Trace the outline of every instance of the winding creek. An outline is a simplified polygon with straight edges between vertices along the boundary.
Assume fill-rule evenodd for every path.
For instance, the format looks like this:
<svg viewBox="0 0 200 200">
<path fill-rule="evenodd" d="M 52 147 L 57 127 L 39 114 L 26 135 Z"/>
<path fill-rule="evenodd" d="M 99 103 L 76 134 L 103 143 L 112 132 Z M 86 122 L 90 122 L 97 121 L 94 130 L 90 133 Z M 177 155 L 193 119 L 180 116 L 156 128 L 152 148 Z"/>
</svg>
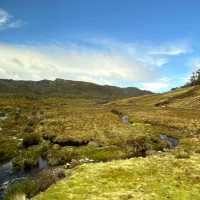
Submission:
<svg viewBox="0 0 200 200">
<path fill-rule="evenodd" d="M 39 157 L 38 162 L 38 166 L 29 170 L 23 171 L 15 171 L 13 168 L 12 161 L 10 161 L 0 166 L 0 199 L 4 198 L 3 197 L 3 195 L 8 186 L 18 180 L 26 178 L 26 177 L 34 175 L 41 171 L 41 170 L 49 168 L 48 167 L 47 161 Z"/>
<path fill-rule="evenodd" d="M 20 171 L 15 171 L 13 168 L 12 160 L 0 166 L 0 200 L 3 199 L 3 196 L 5 192 L 9 185 L 15 182 L 15 181 L 23 179 L 29 176 L 33 176 L 37 174 L 39 172 L 44 169 L 48 169 L 49 167 L 47 161 L 39 157 L 37 167 L 28 170 Z M 169 148 L 174 148 L 178 145 L 179 141 L 177 138 L 170 136 L 164 133 L 160 134 L 160 140 L 167 142 L 169 144 Z"/>
</svg>

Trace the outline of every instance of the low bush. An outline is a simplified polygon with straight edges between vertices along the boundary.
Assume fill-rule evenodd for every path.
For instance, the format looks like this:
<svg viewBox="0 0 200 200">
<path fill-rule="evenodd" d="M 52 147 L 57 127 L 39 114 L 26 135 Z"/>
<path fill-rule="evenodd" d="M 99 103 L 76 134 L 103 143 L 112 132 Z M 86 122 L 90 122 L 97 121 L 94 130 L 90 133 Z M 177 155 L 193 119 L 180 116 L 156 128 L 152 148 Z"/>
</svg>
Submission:
<svg viewBox="0 0 200 200">
<path fill-rule="evenodd" d="M 60 169 L 56 169 L 52 170 L 53 169 L 47 169 L 49 170 L 44 170 L 39 173 L 36 177 L 35 179 L 37 187 L 37 191 L 41 192 L 42 191 L 46 190 L 49 186 L 55 183 L 59 180 L 65 177 L 65 173 L 64 170 Z"/>
<path fill-rule="evenodd" d="M 189 152 L 186 151 L 182 149 L 179 149 L 175 151 L 174 154 L 177 159 L 185 159 L 190 158 L 190 156 Z"/>
<path fill-rule="evenodd" d="M 48 148 L 48 143 L 44 142 L 41 143 L 37 145 L 31 146 L 29 148 L 25 149 L 21 152 L 19 154 L 13 161 L 13 166 L 15 170 L 23 170 L 30 169 L 37 166 L 38 164 L 38 159 L 39 157 L 44 155 Z"/>
<path fill-rule="evenodd" d="M 47 154 L 47 158 L 49 165 L 53 166 L 62 165 L 66 163 L 72 161 L 70 160 L 75 159 L 79 157 L 79 153 L 74 151 L 73 148 L 68 147 L 64 147 L 60 149 L 54 148 L 54 145 L 52 145 L 52 147 L 48 150 Z"/>
</svg>

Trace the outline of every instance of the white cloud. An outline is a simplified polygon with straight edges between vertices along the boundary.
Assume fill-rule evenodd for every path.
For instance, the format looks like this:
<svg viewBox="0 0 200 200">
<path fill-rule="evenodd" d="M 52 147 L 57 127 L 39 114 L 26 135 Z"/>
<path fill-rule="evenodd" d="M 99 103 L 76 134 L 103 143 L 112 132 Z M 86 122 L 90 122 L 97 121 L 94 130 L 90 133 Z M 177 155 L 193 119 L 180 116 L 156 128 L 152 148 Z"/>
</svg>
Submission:
<svg viewBox="0 0 200 200">
<path fill-rule="evenodd" d="M 192 51 L 192 50 L 189 44 L 188 43 L 178 44 L 174 43 L 176 44 L 167 44 L 163 46 L 159 47 L 154 50 L 153 50 L 149 53 L 152 55 L 162 55 L 171 56 L 175 56 L 188 53 L 188 52 Z"/>
<path fill-rule="evenodd" d="M 14 46 L 2 44 L 0 46 L 0 78 L 7 78 L 28 79 L 38 80 L 46 78 L 47 79 L 61 78 L 70 79 L 76 79 L 80 78 L 86 80 L 97 80 L 94 82 L 103 83 L 119 80 L 140 81 L 149 80 L 155 77 L 156 72 L 149 68 L 149 66 L 143 63 L 138 61 L 134 58 L 130 58 L 129 56 L 119 54 L 116 52 L 104 52 L 93 49 L 89 49 L 81 47 L 75 47 L 67 46 L 63 47 L 58 45 L 44 46 L 46 47 L 38 46 Z"/>
<path fill-rule="evenodd" d="M 192 48 L 189 41 L 183 40 L 184 41 L 171 42 L 160 44 L 154 45 L 150 44 L 126 43 L 121 42 L 113 40 L 105 39 L 90 39 L 88 42 L 98 46 L 100 45 L 102 48 L 107 47 L 107 50 L 110 51 L 116 50 L 122 54 L 125 54 L 131 56 L 129 57 L 133 57 L 139 61 L 144 63 L 150 66 L 157 67 L 161 67 L 168 63 L 172 57 L 190 53 L 192 52 Z"/>
<path fill-rule="evenodd" d="M 142 83 L 142 89 L 154 92 L 167 91 L 165 90 L 169 89 L 170 86 L 169 83 L 163 82 L 150 82 L 146 83 Z"/>
<path fill-rule="evenodd" d="M 161 79 L 162 75 L 162 69 L 170 60 L 172 56 L 155 53 L 160 47 L 151 47 L 143 45 L 133 44 L 107 40 L 86 41 L 88 43 L 68 43 L 64 44 L 58 43 L 49 44 L 16 45 L 0 44 L 0 78 L 6 78 L 30 80 L 34 80 L 62 78 L 66 79 L 79 80 L 99 83 L 100 84 L 116 84 L 120 86 L 125 85 L 121 82 L 131 83 L 130 84 L 135 82 L 142 84 L 143 89 L 155 91 L 165 90 L 165 89 L 169 88 L 169 81 L 163 80 Z"/>
<path fill-rule="evenodd" d="M 18 28 L 23 24 L 21 20 L 17 19 L 16 19 L 6 11 L 0 8 L 0 27 L 1 31 L 3 29 L 14 28 Z"/>
</svg>

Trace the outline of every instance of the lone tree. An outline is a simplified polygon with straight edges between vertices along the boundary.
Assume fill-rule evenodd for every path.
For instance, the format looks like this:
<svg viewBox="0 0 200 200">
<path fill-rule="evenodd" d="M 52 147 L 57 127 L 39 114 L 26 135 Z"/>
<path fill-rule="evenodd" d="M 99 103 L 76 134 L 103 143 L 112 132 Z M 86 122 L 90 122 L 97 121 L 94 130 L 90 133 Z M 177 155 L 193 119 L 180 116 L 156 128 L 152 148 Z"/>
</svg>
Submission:
<svg viewBox="0 0 200 200">
<path fill-rule="evenodd" d="M 191 75 L 190 81 L 188 85 L 192 86 L 196 85 L 200 85 L 200 69 L 199 69 L 195 72 L 193 72 L 192 77 Z"/>
</svg>

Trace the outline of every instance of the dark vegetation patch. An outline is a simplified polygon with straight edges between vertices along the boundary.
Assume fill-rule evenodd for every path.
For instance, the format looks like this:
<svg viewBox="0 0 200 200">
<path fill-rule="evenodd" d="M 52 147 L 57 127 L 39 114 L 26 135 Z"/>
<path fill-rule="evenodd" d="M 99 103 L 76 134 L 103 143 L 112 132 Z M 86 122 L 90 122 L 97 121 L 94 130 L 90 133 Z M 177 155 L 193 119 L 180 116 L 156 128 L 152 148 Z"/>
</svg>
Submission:
<svg viewBox="0 0 200 200">
<path fill-rule="evenodd" d="M 48 150 L 47 154 L 47 158 L 49 165 L 54 166 L 63 165 L 67 163 L 67 162 L 71 162 L 72 159 L 75 159 L 79 157 L 79 156 L 78 152 L 75 152 L 73 148 L 65 147 L 60 148 L 58 145 L 55 149 L 55 145 L 52 145 Z"/>
<path fill-rule="evenodd" d="M 168 146 L 168 143 L 161 141 L 158 137 L 154 136 L 153 137 L 149 136 L 140 136 L 133 139 L 131 139 L 126 142 L 126 146 L 129 150 L 129 155 L 128 153 L 129 158 L 134 157 L 146 157 L 149 153 L 151 151 L 155 151 L 155 152 L 159 151 L 163 151 L 166 149 L 170 148 L 169 144 Z"/>
<path fill-rule="evenodd" d="M 59 144 L 61 146 L 76 146 L 74 147 L 84 146 L 88 144 L 90 142 L 88 141 L 83 141 L 85 140 L 81 141 L 80 141 L 72 139 L 67 139 L 57 138 L 59 139 L 54 139 L 53 142 L 55 144 Z"/>
<path fill-rule="evenodd" d="M 112 109 L 111 112 L 112 113 L 115 115 L 119 116 L 117 117 L 122 117 L 123 115 L 123 113 L 118 110 L 114 109 Z"/>
<path fill-rule="evenodd" d="M 87 140 L 81 140 L 80 138 L 80 140 L 73 138 L 69 139 L 71 138 L 61 137 L 56 137 L 56 134 L 50 132 L 47 132 L 43 133 L 43 139 L 46 140 L 50 141 L 52 145 L 53 144 L 57 144 L 63 147 L 66 146 L 72 146 L 76 147 L 88 145 L 88 143 L 91 141 Z"/>
<path fill-rule="evenodd" d="M 3 163 L 11 159 L 17 155 L 19 150 L 20 142 L 16 140 L 11 139 L 3 137 L 0 137 L 0 163 Z"/>
<path fill-rule="evenodd" d="M 52 144 L 54 140 L 54 139 L 56 136 L 56 134 L 51 132 L 44 132 L 42 135 L 42 136 L 44 140 L 49 140 Z"/>
<path fill-rule="evenodd" d="M 48 147 L 48 143 L 45 142 L 41 142 L 41 143 L 37 145 L 29 146 L 28 148 L 24 149 L 22 149 L 14 159 L 13 162 L 13 166 L 15 170 L 28 170 L 38 166 L 38 163 L 39 157 L 45 157 L 45 152 L 47 152 Z"/>
<path fill-rule="evenodd" d="M 40 135 L 33 133 L 28 134 L 28 133 L 24 136 L 22 144 L 24 148 L 26 148 L 33 145 L 37 145 L 41 142 L 41 138 Z"/>
</svg>

